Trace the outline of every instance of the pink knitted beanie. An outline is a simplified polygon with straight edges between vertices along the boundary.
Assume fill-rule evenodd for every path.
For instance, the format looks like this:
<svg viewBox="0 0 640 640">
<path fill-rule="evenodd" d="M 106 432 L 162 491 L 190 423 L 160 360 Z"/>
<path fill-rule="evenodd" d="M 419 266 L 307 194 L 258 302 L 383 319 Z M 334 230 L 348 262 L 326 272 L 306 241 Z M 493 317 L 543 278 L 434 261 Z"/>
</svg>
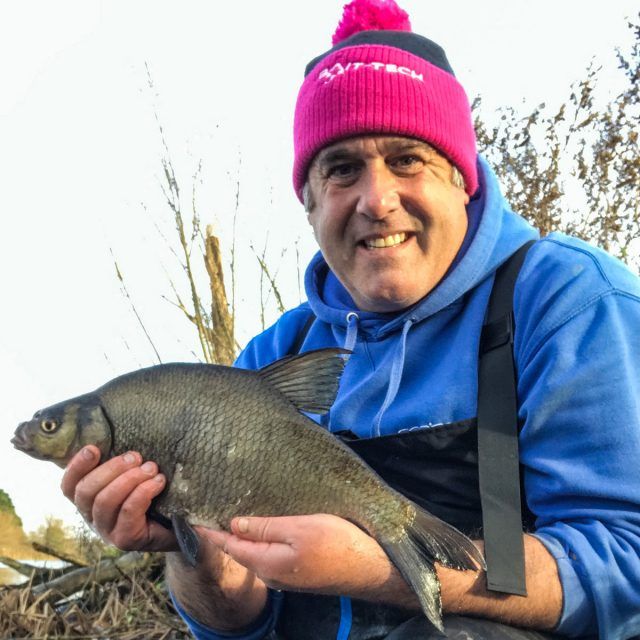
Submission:
<svg viewBox="0 0 640 640">
<path fill-rule="evenodd" d="M 333 37 L 333 48 L 314 59 L 307 66 L 304 81 L 298 95 L 294 121 L 294 187 L 300 201 L 310 162 L 321 149 L 341 139 L 366 134 L 388 133 L 421 139 L 433 145 L 459 169 L 465 179 L 467 193 L 472 196 L 478 185 L 475 135 L 468 98 L 453 73 L 442 48 L 433 42 L 412 32 L 407 14 L 396 5 L 394 0 L 354 0 L 344 7 L 343 17 Z"/>
</svg>

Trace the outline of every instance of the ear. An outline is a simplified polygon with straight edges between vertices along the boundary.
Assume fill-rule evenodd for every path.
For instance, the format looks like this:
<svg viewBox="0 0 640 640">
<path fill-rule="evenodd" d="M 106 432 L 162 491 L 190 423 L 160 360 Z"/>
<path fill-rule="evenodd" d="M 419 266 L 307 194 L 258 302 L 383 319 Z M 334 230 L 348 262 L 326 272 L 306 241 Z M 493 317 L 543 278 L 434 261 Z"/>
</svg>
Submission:
<svg viewBox="0 0 640 640">
<path fill-rule="evenodd" d="M 317 242 L 316 222 L 317 220 L 316 210 L 314 209 L 309 210 L 311 211 L 307 211 L 307 221 L 312 229 L 313 235 Z"/>
</svg>

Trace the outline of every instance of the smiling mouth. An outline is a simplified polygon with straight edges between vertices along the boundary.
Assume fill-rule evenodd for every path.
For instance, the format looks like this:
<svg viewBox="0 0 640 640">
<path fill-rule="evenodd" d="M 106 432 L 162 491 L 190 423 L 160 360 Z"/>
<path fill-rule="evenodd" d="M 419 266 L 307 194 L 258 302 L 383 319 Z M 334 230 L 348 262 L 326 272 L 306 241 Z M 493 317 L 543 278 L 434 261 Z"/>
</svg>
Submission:
<svg viewBox="0 0 640 640">
<path fill-rule="evenodd" d="M 397 246 L 405 242 L 408 236 L 406 232 L 392 234 L 384 237 L 370 238 L 363 241 L 364 246 L 369 249 L 377 249 Z"/>
</svg>

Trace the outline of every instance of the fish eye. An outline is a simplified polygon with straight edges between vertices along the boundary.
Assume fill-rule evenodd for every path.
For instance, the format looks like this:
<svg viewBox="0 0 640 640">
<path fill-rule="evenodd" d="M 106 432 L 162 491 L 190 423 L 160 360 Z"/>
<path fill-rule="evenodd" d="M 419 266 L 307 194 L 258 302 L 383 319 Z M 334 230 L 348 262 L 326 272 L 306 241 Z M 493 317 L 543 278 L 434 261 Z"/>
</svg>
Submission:
<svg viewBox="0 0 640 640">
<path fill-rule="evenodd" d="M 56 421 L 51 419 L 44 419 L 41 423 L 41 429 L 46 433 L 52 433 L 57 430 L 58 425 Z"/>
</svg>

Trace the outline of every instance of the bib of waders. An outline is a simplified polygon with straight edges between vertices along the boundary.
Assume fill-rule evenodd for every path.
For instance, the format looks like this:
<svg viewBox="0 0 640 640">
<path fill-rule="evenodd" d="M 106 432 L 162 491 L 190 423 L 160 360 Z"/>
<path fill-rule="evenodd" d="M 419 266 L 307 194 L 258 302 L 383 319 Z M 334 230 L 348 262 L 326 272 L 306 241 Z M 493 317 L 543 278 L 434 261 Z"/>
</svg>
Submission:
<svg viewBox="0 0 640 640">
<path fill-rule="evenodd" d="M 486 314 L 481 337 L 478 371 L 478 416 L 463 421 L 372 438 L 360 439 L 349 431 L 336 434 L 373 468 L 389 485 L 436 516 L 451 524 L 472 538 L 484 538 L 487 564 L 487 585 L 490 590 L 525 595 L 522 531 L 532 530 L 534 517 L 521 498 L 522 492 L 518 453 L 518 431 L 515 370 L 513 362 L 513 338 L 514 328 L 512 306 L 514 284 L 531 242 L 514 253 L 497 271 Z M 395 628 L 417 614 L 400 608 L 338 597 L 287 592 L 276 633 L 277 638 L 319 640 L 334 638 L 341 640 L 375 640 L 383 638 Z M 297 353 L 315 317 L 311 316 L 298 337 L 291 353 Z"/>
</svg>

